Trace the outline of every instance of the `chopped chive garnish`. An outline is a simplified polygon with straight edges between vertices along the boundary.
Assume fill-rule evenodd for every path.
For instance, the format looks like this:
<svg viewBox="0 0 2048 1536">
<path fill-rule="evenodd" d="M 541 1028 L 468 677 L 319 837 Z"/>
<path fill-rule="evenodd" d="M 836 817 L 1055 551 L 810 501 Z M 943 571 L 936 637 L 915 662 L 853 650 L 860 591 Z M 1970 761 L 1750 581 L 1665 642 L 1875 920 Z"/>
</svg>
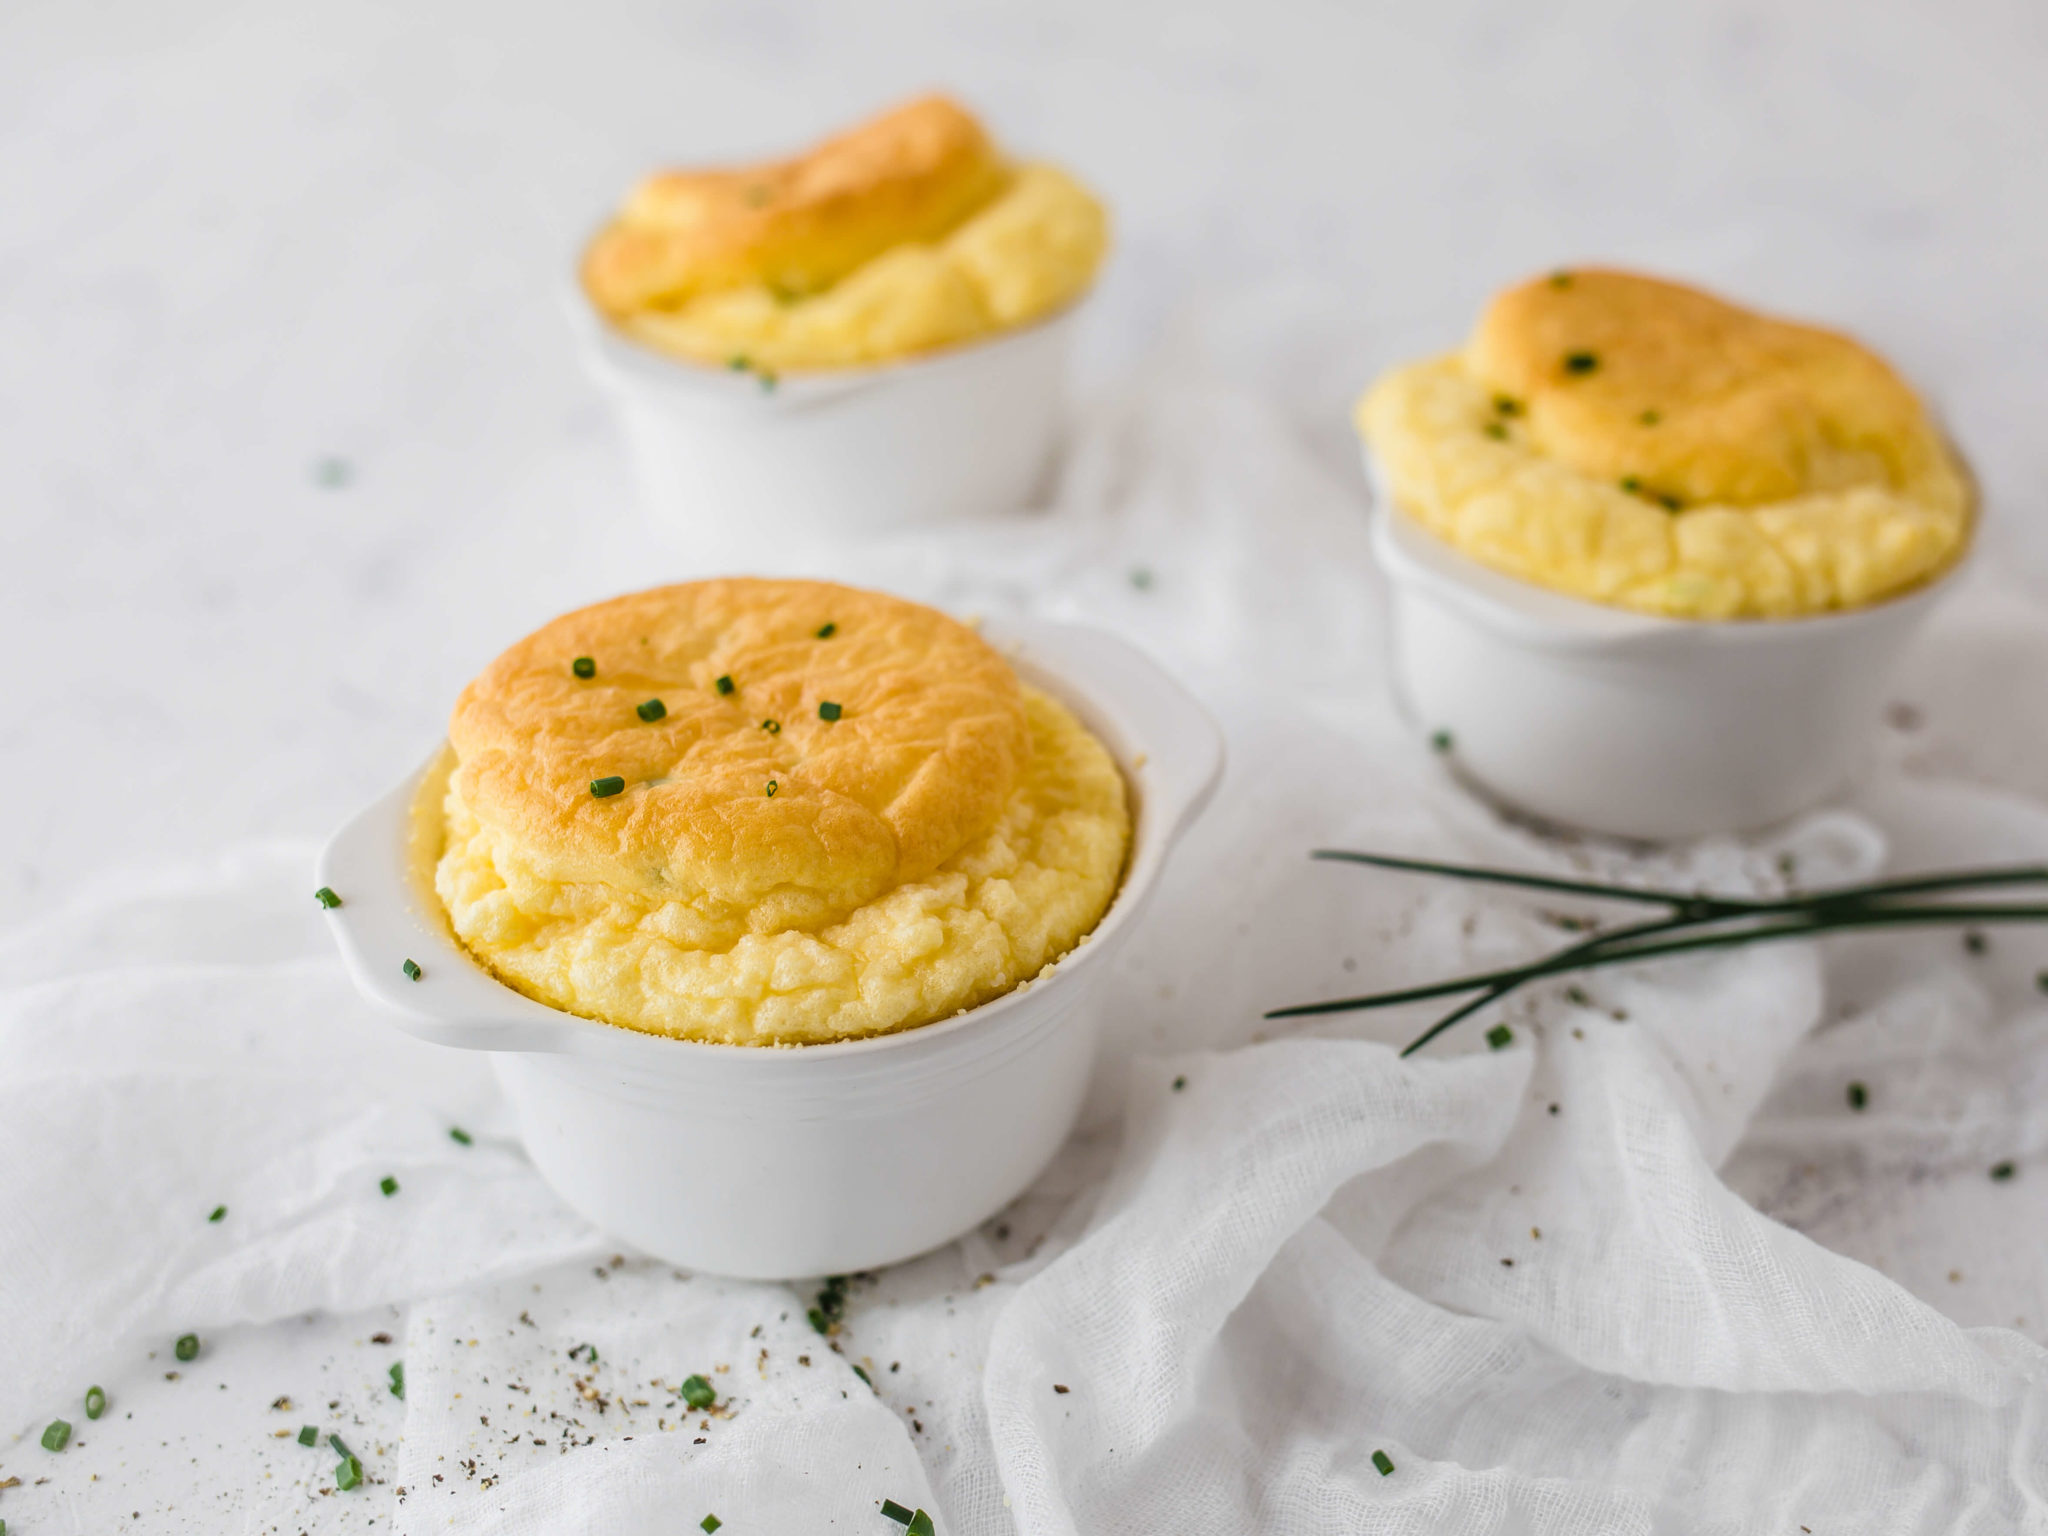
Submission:
<svg viewBox="0 0 2048 1536">
<path fill-rule="evenodd" d="M 720 1528 L 723 1522 L 713 1513 L 708 1513 L 700 1523 L 701 1529 L 707 1533 L 714 1533 Z"/>
<path fill-rule="evenodd" d="M 735 682 L 728 673 L 717 678 L 714 685 L 718 693 L 723 696 L 730 696 L 735 690 Z"/>
<path fill-rule="evenodd" d="M 1860 1111 L 1866 1108 L 1868 1101 L 1868 1091 L 1866 1085 L 1859 1081 L 1852 1081 L 1847 1086 L 1847 1103 L 1852 1110 Z"/>
<path fill-rule="evenodd" d="M 319 1437 L 317 1426 L 307 1425 L 302 1427 L 297 1436 L 298 1443 L 306 1447 L 313 1447 L 317 1445 Z"/>
<path fill-rule="evenodd" d="M 413 960 L 408 958 L 403 961 L 402 970 L 403 974 L 410 980 L 417 982 L 423 975 L 422 968 Z"/>
<path fill-rule="evenodd" d="M 1178 1075 L 1173 1080 L 1171 1086 L 1173 1091 L 1178 1092 L 1185 1089 L 1187 1082 L 1185 1075 Z"/>
<path fill-rule="evenodd" d="M 913 1510 L 886 1498 L 881 1503 L 881 1512 L 883 1516 L 898 1524 L 907 1525 L 913 1515 Z"/>
<path fill-rule="evenodd" d="M 777 387 L 778 377 L 774 373 L 766 370 L 761 370 L 758 374 L 760 388 L 765 393 L 771 392 Z"/>
<path fill-rule="evenodd" d="M 461 1145 L 468 1146 L 473 1144 L 473 1137 L 461 1127 L 450 1127 L 449 1134 L 451 1139 Z"/>
<path fill-rule="evenodd" d="M 873 1390 L 873 1383 L 864 1368 L 858 1364 L 854 1364 L 852 1368 L 855 1374 Z"/>
<path fill-rule="evenodd" d="M 836 632 L 836 622 L 827 622 L 816 631 L 816 637 L 821 640 L 831 638 Z"/>
<path fill-rule="evenodd" d="M 200 1341 L 196 1334 L 189 1333 L 178 1338 L 174 1345 L 174 1356 L 181 1362 L 189 1362 L 196 1358 L 200 1350 Z"/>
<path fill-rule="evenodd" d="M 1513 1033 L 1510 1027 L 1504 1024 L 1499 1024 L 1490 1029 L 1484 1037 L 1490 1049 L 1499 1050 L 1508 1047 L 1513 1042 Z"/>
<path fill-rule="evenodd" d="M 843 711 L 841 704 L 830 701 L 822 701 L 818 708 L 818 714 L 821 719 L 829 722 L 838 720 L 842 717 Z"/>
<path fill-rule="evenodd" d="M 60 1419 L 51 1422 L 44 1431 L 41 1438 L 41 1443 L 44 1449 L 54 1452 L 60 1452 L 64 1450 L 70 1438 L 72 1427 L 69 1422 Z"/>
<path fill-rule="evenodd" d="M 392 1363 L 388 1370 L 390 1395 L 403 1400 L 405 1396 L 405 1376 L 403 1360 Z"/>
<path fill-rule="evenodd" d="M 1377 1471 L 1384 1477 L 1392 1474 L 1395 1469 L 1394 1464 L 1384 1451 L 1376 1449 L 1372 1454 L 1371 1460 Z"/>
<path fill-rule="evenodd" d="M 814 1331 L 822 1335 L 829 1334 L 831 1326 L 830 1321 L 822 1309 L 814 1306 L 807 1311 L 807 1318 Z"/>
<path fill-rule="evenodd" d="M 1631 475 L 1623 477 L 1619 483 L 1621 489 L 1625 492 L 1635 494 L 1641 490 L 1642 484 L 1638 476 Z"/>
<path fill-rule="evenodd" d="M 2048 969 L 2037 973 L 2036 979 L 2037 990 L 2048 995 Z"/>
<path fill-rule="evenodd" d="M 1555 288 L 1562 289 L 1570 287 L 1572 282 L 1572 273 L 1568 270 L 1560 269 L 1553 272 L 1549 278 L 1550 285 Z"/>
<path fill-rule="evenodd" d="M 1142 592 L 1150 590 L 1154 584 L 1155 579 L 1154 574 L 1148 567 L 1135 567 L 1128 574 L 1128 580 L 1134 589 Z"/>
<path fill-rule="evenodd" d="M 1661 415 L 1657 410 L 1644 410 L 1638 418 L 1641 425 L 1648 426 L 1656 426 L 1661 420 Z"/>
<path fill-rule="evenodd" d="M 223 1220 L 227 1212 L 227 1207 L 223 1204 L 215 1207 L 210 1213 L 207 1219 L 210 1223 L 217 1223 Z"/>
<path fill-rule="evenodd" d="M 338 1490 L 346 1491 L 359 1486 L 362 1481 L 362 1468 L 359 1459 L 351 1455 L 345 1457 L 337 1464 L 335 1476 L 335 1485 Z"/>
<path fill-rule="evenodd" d="M 667 712 L 664 703 L 658 698 L 652 698 L 638 705 L 635 712 L 643 722 L 653 722 L 664 718 Z"/>
<path fill-rule="evenodd" d="M 1988 950 L 1988 941 L 1984 934 L 1974 931 L 1968 931 L 1963 937 L 1963 945 L 1966 951 L 1972 955 L 1982 955 Z"/>
<path fill-rule="evenodd" d="M 1519 415 L 1523 408 L 1521 402 L 1516 398 L 1503 394 L 1497 394 L 1493 401 L 1494 408 L 1500 415 L 1510 417 Z"/>
<path fill-rule="evenodd" d="M 681 1396 L 691 1410 L 709 1409 L 716 1401 L 716 1391 L 703 1375 L 693 1374 L 686 1378 L 681 1385 Z"/>
<path fill-rule="evenodd" d="M 1496 441 L 1506 441 L 1508 437 L 1507 428 L 1499 421 L 1487 421 L 1482 429 L 1485 435 Z"/>
<path fill-rule="evenodd" d="M 84 1405 L 87 1418 L 95 1421 L 101 1417 L 105 1409 L 106 1399 L 103 1389 L 96 1385 L 88 1387 L 84 1397 Z"/>
<path fill-rule="evenodd" d="M 594 798 L 604 798 L 619 795 L 626 785 L 622 776 L 607 776 L 590 782 L 590 792 Z"/>
<path fill-rule="evenodd" d="M 746 372 L 750 366 L 748 358 L 743 354 L 736 354 L 729 359 L 727 365 L 730 370 L 737 372 Z"/>
<path fill-rule="evenodd" d="M 765 793 L 766 797 L 771 798 L 777 794 L 779 788 L 778 781 L 770 779 L 766 784 Z"/>
<path fill-rule="evenodd" d="M 322 886 L 314 893 L 316 901 L 325 909 L 334 909 L 342 905 L 341 899 L 330 887 Z"/>
<path fill-rule="evenodd" d="M 400 1186 L 395 1177 L 387 1175 L 380 1179 L 379 1186 L 381 1192 L 387 1198 L 396 1194 Z"/>
<path fill-rule="evenodd" d="M 1562 363 L 1567 373 L 1578 375 L 1588 374 L 1596 370 L 1599 365 L 1597 355 L 1589 351 L 1575 351 L 1565 355 Z"/>
<path fill-rule="evenodd" d="M 1680 498 L 1667 494 L 1659 494 L 1657 499 L 1664 509 L 1670 512 L 1679 512 L 1682 508 L 1682 502 Z"/>
<path fill-rule="evenodd" d="M 1433 732 L 1430 741 L 1432 750 L 1440 754 L 1450 753 L 1454 745 L 1454 737 L 1450 731 L 1441 729 Z"/>
<path fill-rule="evenodd" d="M 771 735 L 780 733 L 781 727 L 779 721 L 772 719 L 764 719 L 760 727 Z"/>
<path fill-rule="evenodd" d="M 593 658 L 586 656 L 575 658 L 572 664 L 572 673 L 579 679 L 589 679 L 595 676 L 595 663 Z"/>
<path fill-rule="evenodd" d="M 1990 1168 L 1989 1175 L 1992 1180 L 2002 1182 L 2012 1179 L 2016 1173 L 2016 1165 L 2011 1161 L 2001 1161 Z"/>
<path fill-rule="evenodd" d="M 914 1512 L 906 1527 L 906 1536 L 936 1536 L 935 1526 L 931 1516 L 920 1508 Z"/>
</svg>

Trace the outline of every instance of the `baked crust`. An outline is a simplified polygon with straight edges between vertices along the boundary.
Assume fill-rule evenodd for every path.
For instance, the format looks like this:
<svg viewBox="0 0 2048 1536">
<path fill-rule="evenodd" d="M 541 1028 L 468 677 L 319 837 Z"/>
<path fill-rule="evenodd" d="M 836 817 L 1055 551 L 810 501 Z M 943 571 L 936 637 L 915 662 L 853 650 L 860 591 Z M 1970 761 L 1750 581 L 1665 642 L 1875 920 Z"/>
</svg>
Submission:
<svg viewBox="0 0 2048 1536">
<path fill-rule="evenodd" d="M 612 322 L 633 337 L 688 360 L 772 370 L 843 366 L 913 354 L 1032 321 L 1072 301 L 1090 282 L 1107 246 L 1107 220 L 1095 199 L 1056 167 L 1009 164 L 974 117 L 947 97 L 929 95 L 892 110 L 793 159 L 747 168 L 662 173 L 646 180 L 585 253 L 581 279 L 591 302 Z"/>
<path fill-rule="evenodd" d="M 801 1043 L 912 1027 L 1001 993 L 1056 960 L 1096 924 L 1114 892 L 1129 834 L 1122 780 L 1107 752 L 1060 704 L 1024 690 L 1006 661 L 968 628 L 916 603 L 824 583 L 733 579 L 668 587 L 615 599 L 558 619 L 509 649 L 461 694 L 449 730 L 455 755 L 436 885 L 458 937 L 506 981 L 547 1002 L 630 1028 L 743 1043 Z M 615 775 L 625 788 L 600 799 L 591 785 Z M 654 698 L 666 712 L 650 722 L 636 710 Z M 575 676 L 576 658 L 592 658 L 594 676 Z"/>
<path fill-rule="evenodd" d="M 1474 557 L 1527 579 L 1604 602 L 1687 617 L 1791 616 L 1878 601 L 1938 574 L 1967 543 L 1971 504 L 1966 476 L 1915 395 L 1882 360 L 1848 337 L 1759 315 L 1684 286 L 1613 270 L 1580 269 L 1531 280 L 1496 297 L 1462 353 L 1393 370 L 1361 402 L 1359 420 L 1402 509 Z"/>
</svg>

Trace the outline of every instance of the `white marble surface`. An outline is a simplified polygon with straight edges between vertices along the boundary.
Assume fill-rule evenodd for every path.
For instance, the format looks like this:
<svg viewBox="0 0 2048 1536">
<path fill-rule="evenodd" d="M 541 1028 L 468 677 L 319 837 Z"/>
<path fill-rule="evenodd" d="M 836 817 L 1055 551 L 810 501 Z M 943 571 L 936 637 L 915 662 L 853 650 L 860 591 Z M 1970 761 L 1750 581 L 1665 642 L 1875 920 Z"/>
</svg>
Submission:
<svg viewBox="0 0 2048 1536">
<path fill-rule="evenodd" d="M 1351 395 L 1385 361 L 1454 336 L 1484 292 L 1522 271 L 1594 256 L 1658 267 L 1857 331 L 1892 355 L 1939 400 L 1987 487 L 1985 563 L 2037 598 L 2048 586 L 2048 537 L 2036 504 L 2048 467 L 2048 311 L 2037 276 L 2048 223 L 2048 20 L 2026 5 L 1505 5 L 1422 7 L 588 5 L 516 16 L 503 7 L 14 7 L 0 18 L 0 653 L 9 658 L 0 731 L 0 923 L 25 919 L 111 871 L 187 858 L 254 836 L 320 836 L 434 738 L 454 690 L 508 640 L 567 605 L 684 569 L 638 530 L 615 425 L 576 369 L 557 305 L 575 242 L 612 195 L 650 162 L 783 147 L 910 89 L 940 81 L 983 105 L 1005 136 L 1078 166 L 1115 204 L 1121 248 L 1086 330 L 1081 398 L 1109 399 L 1169 355 L 1254 387 L 1347 487 Z M 93 1475 L 135 1496 L 126 1529 L 236 1529 L 235 1479 L 270 1475 L 245 1452 L 278 1392 L 358 1398 L 369 1434 L 385 1412 L 372 1317 L 238 1335 L 214 1360 L 220 1407 L 181 1411 L 169 1433 L 96 1429 L 117 1449 Z M 53 1493 L 18 1531 L 104 1529 L 110 1502 Z M 380 1527 L 382 1505 L 307 1497 L 305 1529 Z M 2038 679 L 2018 678 L 2013 710 L 2038 711 Z"/>
</svg>

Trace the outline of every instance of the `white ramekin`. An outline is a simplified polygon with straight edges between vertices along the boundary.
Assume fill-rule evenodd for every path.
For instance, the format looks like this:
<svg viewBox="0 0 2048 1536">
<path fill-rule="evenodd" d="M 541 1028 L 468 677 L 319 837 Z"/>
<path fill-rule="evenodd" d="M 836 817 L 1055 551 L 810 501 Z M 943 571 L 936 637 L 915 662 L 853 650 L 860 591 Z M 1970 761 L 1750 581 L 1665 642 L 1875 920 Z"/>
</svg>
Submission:
<svg viewBox="0 0 2048 1536">
<path fill-rule="evenodd" d="M 564 1200 L 610 1234 L 676 1265 L 750 1278 L 777 1279 L 869 1269 L 936 1248 L 1001 1209 L 1038 1175 L 1070 1131 L 1085 1092 L 1101 1024 L 1090 999 L 1148 901 L 1172 846 L 1206 801 L 1222 771 L 1222 737 L 1199 705 L 1154 663 L 1115 637 L 1071 626 L 990 623 L 985 631 L 1026 680 L 1064 699 L 1110 748 L 1125 772 L 1135 811 L 1132 847 L 1119 894 L 1098 928 L 1046 976 L 954 1019 L 883 1037 L 784 1050 L 679 1041 L 606 1025 L 537 1003 L 497 981 L 456 942 L 430 885 L 438 822 L 413 816 L 422 779 L 445 770 L 446 749 L 340 830 L 322 855 L 319 878 L 343 899 L 327 914 L 355 985 L 411 1033 L 445 1045 L 491 1052 L 532 1161 Z M 423 971 L 416 982 L 403 973 L 408 958 Z"/>
<path fill-rule="evenodd" d="M 735 564 L 775 571 L 831 545 L 947 520 L 1011 512 L 1028 505 L 1047 470 L 1059 425 L 1064 382 L 1078 304 L 1033 325 L 927 355 L 884 364 L 781 375 L 769 389 L 755 373 L 689 363 L 632 340 L 599 317 L 579 289 L 571 289 L 567 302 L 591 373 L 622 412 L 636 466 L 645 514 L 659 536 L 708 570 Z"/>
<path fill-rule="evenodd" d="M 1367 470 L 1375 501 L 1372 548 L 1389 585 L 1393 671 L 1403 704 L 1424 731 L 1445 733 L 1456 768 L 1512 808 L 1566 827 L 1646 841 L 1757 829 L 1813 806 L 1846 784 L 1869 748 L 1901 655 L 1955 575 L 1954 566 L 1923 587 L 1866 608 L 1792 620 L 1693 621 L 1669 619 L 1583 601 L 1502 574 L 1462 554 L 1398 509 L 1368 451 Z"/>
</svg>

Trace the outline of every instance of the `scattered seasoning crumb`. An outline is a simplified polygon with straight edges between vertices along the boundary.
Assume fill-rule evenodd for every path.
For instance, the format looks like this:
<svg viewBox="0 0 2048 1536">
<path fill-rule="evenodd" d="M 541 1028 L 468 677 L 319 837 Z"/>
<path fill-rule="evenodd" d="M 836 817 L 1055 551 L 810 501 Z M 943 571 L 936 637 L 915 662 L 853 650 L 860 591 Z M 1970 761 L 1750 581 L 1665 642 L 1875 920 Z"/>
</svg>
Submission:
<svg viewBox="0 0 2048 1536">
<path fill-rule="evenodd" d="M 722 696 L 729 696 L 733 694 L 736 686 L 730 674 L 723 674 L 716 679 L 714 685 L 717 692 Z"/>
<path fill-rule="evenodd" d="M 608 776 L 591 781 L 589 786 L 591 795 L 596 798 L 605 798 L 615 796 L 621 793 L 626 785 L 624 779 L 619 776 Z"/>
<path fill-rule="evenodd" d="M 666 716 L 667 711 L 664 703 L 658 698 L 652 698 L 636 706 L 635 713 L 641 721 L 650 723 L 658 721 Z"/>
<path fill-rule="evenodd" d="M 1505 1257 L 1500 1260 L 1501 1267 L 1513 1268 L 1515 1261 L 1510 1257 Z"/>
<path fill-rule="evenodd" d="M 1988 949 L 1988 940 L 1984 934 L 1973 930 L 1965 933 L 1962 940 L 1965 951 L 1974 956 L 1983 955 Z"/>
<path fill-rule="evenodd" d="M 691 1374 L 681 1383 L 680 1394 L 689 1408 L 694 1411 L 709 1409 L 715 1404 L 717 1393 L 705 1377 L 700 1374 Z"/>
<path fill-rule="evenodd" d="M 1054 1383 L 1053 1390 L 1056 1394 L 1063 1395 L 1067 1395 L 1070 1391 L 1070 1387 L 1064 1384 L 1060 1384 Z"/>
<path fill-rule="evenodd" d="M 594 676 L 595 670 L 594 658 L 583 656 L 574 659 L 572 663 L 572 672 L 576 678 L 588 680 Z"/>
<path fill-rule="evenodd" d="M 1990 1168 L 1989 1175 L 1992 1180 L 2001 1182 L 2011 1180 L 2015 1175 L 2017 1170 L 2014 1161 L 2001 1161 Z"/>
<path fill-rule="evenodd" d="M 420 980 L 423 974 L 422 968 L 410 957 L 403 961 L 402 970 L 403 974 L 410 980 L 416 982 Z"/>
<path fill-rule="evenodd" d="M 59 1419 L 51 1422 L 44 1431 L 41 1437 L 41 1443 L 44 1449 L 53 1452 L 60 1452 L 64 1450 L 69 1441 L 72 1429 L 70 1422 Z"/>
<path fill-rule="evenodd" d="M 1171 1086 L 1173 1091 L 1178 1092 L 1185 1089 L 1187 1082 L 1185 1075 L 1175 1076 Z"/>
<path fill-rule="evenodd" d="M 1560 1107 L 1558 1103 L 1553 1102 L 1548 1105 L 1548 1113 L 1553 1116 L 1557 1116 L 1560 1112 Z"/>
<path fill-rule="evenodd" d="M 1587 993 L 1580 987 L 1576 985 L 1568 986 L 1565 992 L 1566 1000 L 1576 1006 L 1585 1007 L 1590 1005 L 1590 999 Z"/>
<path fill-rule="evenodd" d="M 714 1513 L 707 1513 L 700 1523 L 700 1528 L 707 1533 L 712 1533 L 717 1531 L 723 1523 Z"/>
<path fill-rule="evenodd" d="M 317 1446 L 319 1437 L 317 1426 L 307 1425 L 302 1427 L 297 1436 L 297 1440 L 300 1445 L 307 1447 Z"/>
<path fill-rule="evenodd" d="M 469 1146 L 473 1144 L 473 1137 L 462 1128 L 458 1126 L 450 1127 L 449 1133 L 450 1139 L 463 1146 Z"/>
<path fill-rule="evenodd" d="M 836 633 L 837 629 L 836 622 L 829 621 L 816 630 L 816 638 L 821 640 L 832 638 Z"/>
<path fill-rule="evenodd" d="M 1440 754 L 1448 754 L 1454 748 L 1454 737 L 1452 732 L 1447 729 L 1439 729 L 1430 736 L 1430 743 L 1432 750 Z"/>
<path fill-rule="evenodd" d="M 387 1175 L 380 1179 L 378 1187 L 384 1196 L 388 1198 L 396 1194 L 400 1187 L 395 1177 Z"/>
<path fill-rule="evenodd" d="M 223 1204 L 215 1206 L 206 1219 L 211 1223 L 217 1223 L 223 1220 L 227 1213 L 227 1207 Z"/>
<path fill-rule="evenodd" d="M 1378 1472 L 1384 1477 L 1392 1474 L 1396 1466 L 1383 1450 L 1376 1449 L 1372 1454 L 1372 1463 Z"/>
<path fill-rule="evenodd" d="M 330 888 L 322 885 L 314 894 L 315 898 L 321 907 L 331 910 L 340 907 L 342 903 L 341 898 Z"/>
<path fill-rule="evenodd" d="M 1566 372 L 1575 375 L 1588 375 L 1599 367 L 1599 361 L 1597 355 L 1589 351 L 1575 351 L 1564 355 L 1563 366 Z"/>
<path fill-rule="evenodd" d="M 200 1341 L 197 1335 L 189 1333 L 178 1338 L 174 1345 L 174 1355 L 181 1362 L 189 1362 L 196 1358 L 200 1350 Z"/>
<path fill-rule="evenodd" d="M 1849 1107 L 1854 1111 L 1861 1111 L 1866 1108 L 1868 1101 L 1868 1091 L 1866 1085 L 1860 1081 L 1852 1081 L 1847 1085 L 1846 1096 Z"/>
<path fill-rule="evenodd" d="M 1510 1045 L 1514 1038 L 1512 1029 L 1505 1024 L 1498 1024 L 1487 1032 L 1485 1039 L 1489 1047 L 1494 1050 L 1500 1050 Z"/>
<path fill-rule="evenodd" d="M 1542 1236 L 1540 1227 L 1532 1226 L 1530 1230 L 1531 1239 L 1540 1241 Z"/>
<path fill-rule="evenodd" d="M 830 701 L 822 701 L 818 707 L 818 717 L 829 722 L 837 721 L 842 717 L 843 711 L 841 704 Z"/>
<path fill-rule="evenodd" d="M 370 1335 L 370 1343 L 381 1345 L 389 1345 L 392 1341 L 392 1336 L 388 1332 L 380 1331 Z"/>
<path fill-rule="evenodd" d="M 97 1384 L 88 1387 L 84 1397 L 84 1405 L 86 1416 L 89 1420 L 98 1420 L 105 1411 L 106 1401 L 104 1391 Z"/>
</svg>

